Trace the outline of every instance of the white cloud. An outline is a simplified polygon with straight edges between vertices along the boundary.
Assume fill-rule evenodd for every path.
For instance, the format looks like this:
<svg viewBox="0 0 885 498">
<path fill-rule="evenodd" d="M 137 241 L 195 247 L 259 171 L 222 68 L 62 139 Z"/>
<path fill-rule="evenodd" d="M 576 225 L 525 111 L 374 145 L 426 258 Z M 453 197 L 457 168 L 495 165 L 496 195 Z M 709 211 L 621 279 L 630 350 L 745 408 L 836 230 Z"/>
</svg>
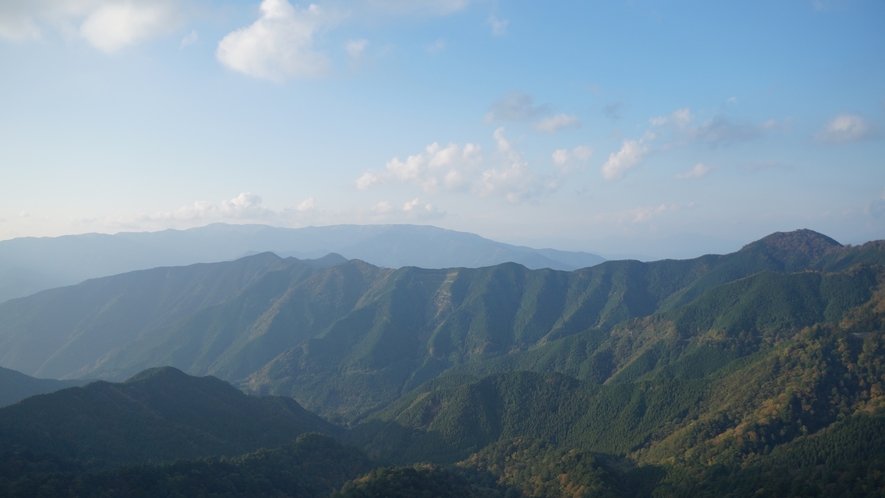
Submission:
<svg viewBox="0 0 885 498">
<path fill-rule="evenodd" d="M 314 210 L 316 207 L 316 203 L 314 197 L 309 197 L 303 201 L 297 206 L 296 210 L 299 212 L 308 212 Z"/>
<path fill-rule="evenodd" d="M 502 36 L 506 34 L 509 20 L 503 19 L 499 19 L 494 15 L 489 15 L 488 22 L 492 29 L 492 34 L 496 36 Z"/>
<path fill-rule="evenodd" d="M 249 192 L 244 192 L 233 198 L 219 203 L 213 203 L 205 201 L 197 201 L 189 205 L 185 205 L 173 212 L 158 213 L 152 216 L 143 217 L 138 221 L 208 221 L 231 220 L 264 220 L 275 217 L 279 214 L 262 206 L 262 196 Z"/>
<path fill-rule="evenodd" d="M 431 219 L 435 219 L 443 217 L 445 213 L 441 212 L 435 205 L 427 203 L 422 203 L 419 198 L 416 198 L 411 201 L 405 203 L 403 207 L 403 212 L 409 215 L 410 217 L 424 220 Z"/>
<path fill-rule="evenodd" d="M 372 211 L 379 214 L 386 214 L 391 213 L 395 209 L 392 203 L 388 201 L 381 201 L 373 206 Z"/>
<path fill-rule="evenodd" d="M 616 153 L 611 153 L 609 158 L 603 166 L 601 171 L 603 176 L 606 180 L 612 180 L 621 178 L 625 172 L 641 164 L 641 161 L 648 152 L 647 147 L 643 144 L 643 140 L 628 140 L 623 142 L 622 148 Z"/>
<path fill-rule="evenodd" d="M 559 149 L 554 151 L 552 155 L 552 159 L 555 164 L 559 165 L 563 165 L 567 163 L 571 157 L 570 152 L 566 149 Z"/>
<path fill-rule="evenodd" d="M 559 114 L 554 116 L 545 118 L 539 121 L 534 127 L 539 131 L 550 133 L 554 133 L 566 128 L 578 128 L 581 124 L 579 118 L 573 115 Z"/>
<path fill-rule="evenodd" d="M 570 174 L 576 170 L 576 163 L 572 159 L 585 163 L 593 156 L 593 149 L 587 146 L 578 146 L 570 151 L 567 149 L 559 149 L 553 152 L 551 157 L 554 163 L 558 166 L 562 174 Z"/>
<path fill-rule="evenodd" d="M 679 128 L 684 128 L 690 124 L 693 119 L 693 117 L 689 108 L 682 108 L 675 111 L 668 116 L 664 117 L 657 117 L 649 119 L 649 123 L 654 126 L 675 126 Z"/>
<path fill-rule="evenodd" d="M 706 165 L 702 163 L 697 163 L 691 170 L 687 172 L 676 175 L 676 179 L 690 179 L 701 178 L 707 175 L 711 171 L 716 168 Z"/>
<path fill-rule="evenodd" d="M 480 146 L 469 143 L 463 146 L 454 143 L 442 148 L 437 142 L 427 146 L 424 152 L 408 157 L 404 160 L 397 158 L 390 160 L 383 171 L 369 170 L 356 180 L 355 185 L 359 190 L 366 190 L 376 185 L 388 183 L 403 183 L 416 185 L 429 194 L 442 190 L 448 192 L 469 192 L 480 197 L 502 197 L 513 203 L 519 203 L 557 189 L 559 178 L 571 172 L 572 166 L 561 168 L 558 176 L 536 174 L 504 133 L 504 128 L 497 128 L 493 135 L 497 147 L 491 158 L 484 157 Z M 584 161 L 593 152 L 587 147 L 576 147 L 568 156 Z"/>
<path fill-rule="evenodd" d="M 841 114 L 830 121 L 821 132 L 815 136 L 816 140 L 826 143 L 837 144 L 860 141 L 872 137 L 875 131 L 871 125 L 859 115 L 849 114 Z"/>
<path fill-rule="evenodd" d="M 262 0 L 259 19 L 249 26 L 230 33 L 220 41 L 216 53 L 217 59 L 226 66 L 236 71 L 255 77 L 279 82 L 291 78 L 318 77 L 324 75 L 331 65 L 326 56 L 313 50 L 313 39 L 318 30 L 336 22 L 337 16 L 314 4 L 306 8 L 293 7 L 287 0 Z"/>
<path fill-rule="evenodd" d="M 544 186 L 534 174 L 522 157 L 504 135 L 504 127 L 499 127 L 493 134 L 495 140 L 500 161 L 500 166 L 483 171 L 481 175 L 474 184 L 473 191 L 483 197 L 493 196 L 506 198 L 510 203 L 520 203 L 540 193 Z"/>
<path fill-rule="evenodd" d="M 467 178 L 482 160 L 480 147 L 474 144 L 468 143 L 463 146 L 452 144 L 442 147 L 437 142 L 427 146 L 422 154 L 408 156 L 404 161 L 395 157 L 387 163 L 384 171 L 367 171 L 355 182 L 358 189 L 365 190 L 378 183 L 398 182 L 411 183 L 419 186 L 426 192 L 433 192 L 441 187 L 447 190 L 459 190 L 465 188 Z"/>
<path fill-rule="evenodd" d="M 106 52 L 113 52 L 133 43 L 148 38 L 157 34 L 169 31 L 170 27 L 175 26 L 180 22 L 177 12 L 169 5 L 164 3 L 132 2 L 103 5 L 90 14 L 80 27 L 80 35 L 94 46 Z"/>
<path fill-rule="evenodd" d="M 540 106 L 535 106 L 533 97 L 519 90 L 515 90 L 510 92 L 502 99 L 492 104 L 491 108 L 485 117 L 486 122 L 502 121 L 509 122 L 520 122 L 533 120 L 548 111 L 548 106 L 544 105 Z"/>
<path fill-rule="evenodd" d="M 40 39 L 45 29 L 57 30 L 67 35 L 79 36 L 95 47 L 106 52 L 114 52 L 126 46 L 154 37 L 171 33 L 182 25 L 185 19 L 181 9 L 181 0 L 31 0 L 5 0 L 0 9 L 0 37 L 15 40 Z"/>
<path fill-rule="evenodd" d="M 417 198 L 416 198 L 409 202 L 406 202 L 403 207 L 403 211 L 404 211 L 408 212 L 413 210 L 419 206 L 421 201 Z"/>
</svg>

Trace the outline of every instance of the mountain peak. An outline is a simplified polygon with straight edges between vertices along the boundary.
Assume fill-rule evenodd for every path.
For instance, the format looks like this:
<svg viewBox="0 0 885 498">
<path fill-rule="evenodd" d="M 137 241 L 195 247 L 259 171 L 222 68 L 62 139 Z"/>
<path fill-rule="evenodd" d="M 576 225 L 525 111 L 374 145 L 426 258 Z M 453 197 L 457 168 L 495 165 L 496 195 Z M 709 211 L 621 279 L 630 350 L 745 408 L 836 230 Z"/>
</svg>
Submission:
<svg viewBox="0 0 885 498">
<path fill-rule="evenodd" d="M 162 367 L 149 368 L 134 375 L 123 382 L 126 384 L 130 384 L 155 380 L 181 380 L 189 377 L 186 373 L 176 368 L 169 366 Z"/>
<path fill-rule="evenodd" d="M 827 236 L 808 229 L 802 229 L 789 232 L 776 232 L 741 248 L 741 252 L 760 252 L 765 254 L 770 258 L 779 262 L 784 266 L 784 271 L 795 271 L 801 268 L 806 268 L 833 251 L 843 247 L 839 242 Z"/>
<path fill-rule="evenodd" d="M 811 257 L 818 258 L 832 250 L 833 248 L 842 247 L 840 243 L 829 237 L 809 229 L 800 229 L 789 232 L 776 232 L 761 239 L 753 244 L 761 244 L 771 249 L 801 253 Z"/>
</svg>

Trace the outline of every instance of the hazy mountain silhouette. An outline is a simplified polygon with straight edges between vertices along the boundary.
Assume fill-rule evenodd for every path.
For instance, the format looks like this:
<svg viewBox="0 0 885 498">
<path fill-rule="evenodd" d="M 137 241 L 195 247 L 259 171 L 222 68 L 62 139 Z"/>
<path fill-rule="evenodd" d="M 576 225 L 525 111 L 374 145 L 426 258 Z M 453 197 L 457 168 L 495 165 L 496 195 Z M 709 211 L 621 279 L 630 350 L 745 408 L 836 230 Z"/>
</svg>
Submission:
<svg viewBox="0 0 885 498">
<path fill-rule="evenodd" d="M 320 258 L 330 253 L 337 253 L 348 259 L 361 259 L 377 266 L 395 268 L 410 266 L 432 268 L 488 266 L 505 262 L 515 262 L 531 268 L 548 268 L 568 270 L 595 265 L 605 259 L 588 253 L 534 249 L 495 242 L 473 234 L 418 225 L 343 225 L 294 229 L 257 225 L 229 225 L 220 223 L 187 230 L 167 230 L 159 232 L 124 232 L 112 235 L 90 234 L 37 238 L 29 237 L 0 241 L 0 302 L 50 288 L 79 283 L 86 279 L 163 266 L 175 266 L 231 260 L 250 254 L 270 251 L 284 257 L 293 256 L 302 259 Z"/>
</svg>

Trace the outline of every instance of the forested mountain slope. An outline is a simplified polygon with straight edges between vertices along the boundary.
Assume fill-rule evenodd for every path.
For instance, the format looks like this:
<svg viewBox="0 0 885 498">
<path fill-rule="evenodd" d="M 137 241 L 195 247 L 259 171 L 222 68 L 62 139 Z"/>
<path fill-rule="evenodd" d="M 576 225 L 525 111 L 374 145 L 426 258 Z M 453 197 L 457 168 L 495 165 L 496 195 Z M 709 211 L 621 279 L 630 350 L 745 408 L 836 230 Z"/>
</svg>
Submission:
<svg viewBox="0 0 885 498">
<path fill-rule="evenodd" d="M 194 375 L 215 375 L 254 392 L 292 395 L 308 408 L 346 423 L 384 407 L 412 389 L 444 373 L 469 373 L 474 376 L 517 369 L 558 372 L 598 383 L 633 379 L 655 370 L 660 354 L 711 358 L 693 336 L 725 334 L 731 346 L 718 352 L 728 359 L 751 351 L 759 345 L 735 346 L 750 325 L 770 330 L 838 320 L 845 311 L 868 300 L 879 276 L 874 265 L 885 262 L 885 251 L 879 243 L 847 248 L 824 236 L 806 230 L 769 236 L 733 254 L 680 261 L 613 261 L 571 272 L 529 269 L 512 263 L 477 269 L 383 269 L 355 260 L 324 268 L 266 254 L 225 263 L 135 272 L 50 291 L 0 305 L 0 363 L 33 374 L 119 380 L 148 367 L 170 365 Z"/>
<path fill-rule="evenodd" d="M 275 447 L 294 440 L 298 435 L 307 432 L 339 433 L 340 429 L 302 408 L 290 397 L 249 397 L 223 381 L 212 377 L 196 378 L 169 367 L 145 370 L 123 383 L 94 382 L 84 387 L 74 387 L 48 394 L 34 396 L 0 410 L 0 446 L 6 451 L 23 450 L 49 452 L 65 458 L 88 460 L 95 459 L 113 464 L 147 461 L 171 461 L 176 459 L 216 455 L 236 455 L 264 447 Z"/>
<path fill-rule="evenodd" d="M 41 379 L 28 376 L 16 371 L 0 367 L 0 408 L 13 404 L 23 399 L 34 395 L 53 392 L 68 387 L 73 387 L 83 385 L 87 381 L 77 380 L 62 381 L 51 379 Z"/>
<path fill-rule="evenodd" d="M 269 493 L 310 484 L 299 471 L 281 477 L 274 462 L 292 461 L 286 448 L 257 460 L 254 456 L 181 462 L 97 473 L 91 469 L 14 474 L 35 450 L 81 461 L 92 457 L 118 463 L 240 453 L 288 440 L 307 429 L 330 432 L 375 460 L 361 468 L 363 455 L 317 440 L 314 447 L 352 462 L 351 470 L 331 472 L 325 493 L 347 480 L 336 496 L 367 496 L 381 489 L 406 495 L 422 492 L 456 496 L 881 496 L 885 488 L 885 243 L 848 247 L 808 230 L 772 235 L 728 255 L 649 263 L 619 260 L 572 272 L 529 270 L 514 263 L 475 269 L 382 269 L 354 259 L 328 268 L 266 254 L 220 265 L 221 277 L 175 278 L 177 269 L 158 270 L 170 287 L 138 285 L 149 273 L 124 275 L 87 284 L 110 290 L 83 294 L 81 285 L 59 290 L 46 302 L 27 298 L 0 305 L 0 344 L 17 344 L 33 330 L 43 330 L 48 344 L 67 344 L 115 332 L 95 325 L 120 304 L 146 298 L 152 312 L 141 316 L 132 308 L 138 330 L 90 363 L 77 364 L 70 348 L 58 347 L 40 365 L 65 360 L 74 373 L 115 379 L 151 365 L 171 365 L 193 374 L 215 374 L 253 392 L 290 395 L 307 408 L 349 427 L 345 430 L 324 422 L 289 399 L 248 397 L 217 378 L 193 379 L 174 369 L 149 370 L 120 385 L 103 382 L 28 399 L 0 411 L 0 444 L 14 450 L 6 467 L 0 462 L 0 485 L 38 483 L 111 489 L 108 481 L 138 489 L 177 489 L 185 481 L 207 493 L 221 483 L 245 497 L 251 488 Z M 154 295 L 159 288 L 167 296 L 203 295 L 184 309 Z M 63 307 L 70 298 L 70 324 L 49 306 Z M 226 473 L 235 476 L 211 481 L 198 477 Z"/>
</svg>

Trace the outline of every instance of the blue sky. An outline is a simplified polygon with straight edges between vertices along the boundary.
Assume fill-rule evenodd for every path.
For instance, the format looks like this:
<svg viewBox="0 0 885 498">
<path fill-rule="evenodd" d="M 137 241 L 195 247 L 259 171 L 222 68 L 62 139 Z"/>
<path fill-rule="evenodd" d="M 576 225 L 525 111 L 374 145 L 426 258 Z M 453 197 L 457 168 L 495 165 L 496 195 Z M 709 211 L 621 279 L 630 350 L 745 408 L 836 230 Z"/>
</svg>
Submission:
<svg viewBox="0 0 885 498">
<path fill-rule="evenodd" d="M 605 252 L 650 253 L 650 241 L 693 235 L 740 245 L 775 231 L 811 228 L 849 244 L 885 237 L 885 3 L 878 1 L 821 0 L 717 2 L 657 1 L 328 0 L 312 4 L 288 1 L 136 0 L 6 0 L 0 4 L 0 240 L 14 237 L 185 228 L 219 221 L 296 227 L 345 223 L 424 223 L 529 245 Z"/>
</svg>

